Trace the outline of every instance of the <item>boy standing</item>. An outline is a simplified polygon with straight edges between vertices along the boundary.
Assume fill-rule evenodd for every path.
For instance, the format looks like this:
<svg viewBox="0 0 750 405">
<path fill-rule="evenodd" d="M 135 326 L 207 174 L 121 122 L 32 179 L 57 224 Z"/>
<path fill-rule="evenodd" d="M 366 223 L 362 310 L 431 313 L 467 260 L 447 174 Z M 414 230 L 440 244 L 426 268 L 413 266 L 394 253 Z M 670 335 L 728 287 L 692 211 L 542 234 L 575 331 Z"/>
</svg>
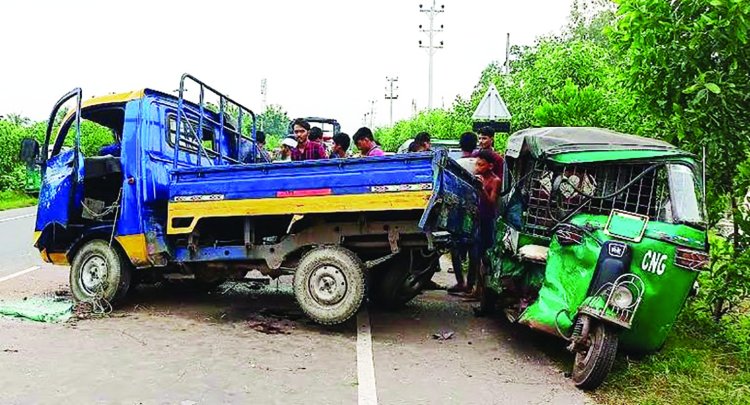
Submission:
<svg viewBox="0 0 750 405">
<path fill-rule="evenodd" d="M 479 151 L 476 155 L 477 158 L 475 171 L 476 175 L 482 184 L 482 192 L 480 193 L 479 210 L 479 221 L 480 237 L 478 249 L 482 268 L 489 265 L 486 255 L 487 251 L 491 248 L 494 243 L 494 236 L 495 222 L 497 215 L 497 201 L 501 191 L 502 181 L 494 172 L 495 159 L 492 151 L 484 149 Z M 478 299 L 481 294 L 480 287 L 483 283 L 481 279 L 486 271 L 479 270 L 479 275 L 480 279 L 470 295 L 471 298 Z"/>
<path fill-rule="evenodd" d="M 452 265 L 457 284 L 447 289 L 449 293 L 471 293 L 475 284 L 476 278 L 478 271 L 478 246 L 464 246 L 455 246 L 451 251 Z M 471 157 L 477 146 L 477 136 L 472 132 L 466 132 L 460 136 L 459 144 L 462 151 L 462 155 L 457 161 L 464 169 L 473 174 L 475 173 L 476 163 L 477 158 Z M 469 267 L 465 283 L 462 271 L 462 262 L 468 255 Z"/>
<path fill-rule="evenodd" d="M 493 169 L 492 169 L 496 176 L 502 179 L 504 161 L 503 157 L 494 151 L 494 142 L 495 132 L 493 128 L 488 126 L 480 128 L 478 140 L 480 150 L 473 154 L 474 157 L 478 157 L 478 153 L 482 151 L 488 151 L 493 163 Z"/>
</svg>

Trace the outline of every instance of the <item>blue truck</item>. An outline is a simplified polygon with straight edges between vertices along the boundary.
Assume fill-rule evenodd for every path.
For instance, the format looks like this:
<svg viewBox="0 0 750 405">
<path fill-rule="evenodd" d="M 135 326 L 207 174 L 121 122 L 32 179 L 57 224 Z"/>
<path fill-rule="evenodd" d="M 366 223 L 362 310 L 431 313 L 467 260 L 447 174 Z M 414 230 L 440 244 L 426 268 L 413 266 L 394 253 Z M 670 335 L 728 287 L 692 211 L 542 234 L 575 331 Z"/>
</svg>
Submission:
<svg viewBox="0 0 750 405">
<path fill-rule="evenodd" d="M 64 96 L 53 106 L 44 144 L 26 150 L 50 152 L 28 157 L 41 167 L 42 179 L 34 241 L 44 261 L 70 267 L 70 288 L 77 301 L 105 300 L 113 304 L 121 300 L 134 285 L 177 273 L 208 285 L 244 278 L 248 272 L 255 269 L 268 276 L 294 275 L 293 290 L 299 305 L 310 318 L 322 324 L 340 324 L 353 316 L 367 297 L 387 307 L 398 307 L 413 298 L 436 271 L 439 254 L 454 244 L 471 244 L 477 239 L 477 181 L 443 152 L 359 158 L 277 163 L 265 162 L 255 143 L 255 116 L 252 111 L 187 73 L 180 81 L 179 97 L 148 89 L 82 100 L 81 89 L 75 89 Z M 84 156 L 81 150 L 80 120 L 89 120 L 112 129 L 115 141 L 96 156 Z M 52 123 L 62 105 L 75 104 L 55 132 Z M 198 101 L 188 101 L 185 97 L 186 83 L 198 89 Z M 220 99 L 217 105 L 204 102 L 209 93 Z M 63 148 L 67 137 L 73 137 L 72 148 Z"/>
</svg>

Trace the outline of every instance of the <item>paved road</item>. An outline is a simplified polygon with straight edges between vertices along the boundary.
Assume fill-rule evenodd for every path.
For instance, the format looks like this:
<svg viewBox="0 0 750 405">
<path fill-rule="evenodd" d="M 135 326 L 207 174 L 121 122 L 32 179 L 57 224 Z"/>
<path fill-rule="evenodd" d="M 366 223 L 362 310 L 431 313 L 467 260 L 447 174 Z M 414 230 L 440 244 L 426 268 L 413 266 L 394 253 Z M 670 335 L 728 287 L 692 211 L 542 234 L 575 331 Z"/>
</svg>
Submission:
<svg viewBox="0 0 750 405">
<path fill-rule="evenodd" d="M 208 293 L 173 287 L 140 287 L 123 306 L 108 317 L 61 324 L 42 324 L 0 317 L 0 404 L 72 403 L 175 404 L 258 403 L 303 404 L 370 404 L 376 397 L 379 404 L 571 404 L 591 402 L 563 376 L 564 365 L 551 360 L 556 357 L 571 361 L 561 349 L 562 343 L 521 328 L 510 327 L 498 319 L 473 318 L 470 305 L 440 291 L 427 292 L 401 311 L 392 313 L 370 310 L 371 334 L 363 334 L 355 321 L 335 328 L 323 328 L 302 317 L 289 288 L 288 278 L 259 291 L 240 286 Z M 32 219 L 22 218 L 0 222 L 0 277 L 39 263 L 30 245 Z M 41 269 L 0 283 L 0 300 L 11 301 L 67 289 L 67 268 L 43 265 Z M 435 332 L 453 330 L 455 337 L 442 341 L 431 338 Z M 31 210 L 0 213 L 0 221 L 29 214 Z M 439 282 L 448 283 L 452 274 L 440 274 Z M 365 377 L 374 376 L 371 392 Z M 269 335 L 269 327 L 281 333 Z M 361 343 L 371 338 L 371 347 Z"/>
<path fill-rule="evenodd" d="M 0 212 L 0 278 L 35 265 L 40 265 L 42 262 L 37 251 L 32 247 L 35 219 L 36 207 L 30 207 L 28 208 L 18 209 Z"/>
</svg>

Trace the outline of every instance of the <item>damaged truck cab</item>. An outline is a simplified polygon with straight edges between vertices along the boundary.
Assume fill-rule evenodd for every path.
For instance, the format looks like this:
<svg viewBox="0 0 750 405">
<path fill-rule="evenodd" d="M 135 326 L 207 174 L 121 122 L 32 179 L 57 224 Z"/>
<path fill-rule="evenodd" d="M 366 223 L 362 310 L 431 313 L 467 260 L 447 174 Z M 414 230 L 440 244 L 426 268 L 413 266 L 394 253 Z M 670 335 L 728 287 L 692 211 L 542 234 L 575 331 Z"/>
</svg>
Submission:
<svg viewBox="0 0 750 405">
<path fill-rule="evenodd" d="M 397 307 L 413 298 L 436 271 L 439 253 L 454 243 L 473 243 L 477 236 L 475 219 L 478 196 L 474 178 L 441 152 L 366 158 L 274 163 L 264 161 L 255 144 L 255 116 L 250 110 L 189 75 L 182 76 L 179 98 L 150 89 L 83 100 L 79 88 L 62 97 L 51 113 L 45 143 L 35 150 L 48 151 L 35 159 L 43 172 L 34 242 L 46 262 L 71 266 L 70 285 L 75 299 L 118 301 L 137 283 L 176 273 L 210 285 L 243 278 L 250 269 L 272 277 L 294 274 L 294 293 L 302 309 L 314 320 L 327 325 L 344 322 L 357 312 L 367 290 L 372 299 L 388 307 Z M 84 155 L 81 147 L 81 119 L 110 128 L 116 141 L 95 156 Z M 53 123 L 62 105 L 72 100 L 75 104 L 53 136 Z M 183 99 L 186 82 L 198 90 L 199 100 L 193 103 Z M 208 93 L 218 98 L 218 106 L 204 102 Z"/>
</svg>

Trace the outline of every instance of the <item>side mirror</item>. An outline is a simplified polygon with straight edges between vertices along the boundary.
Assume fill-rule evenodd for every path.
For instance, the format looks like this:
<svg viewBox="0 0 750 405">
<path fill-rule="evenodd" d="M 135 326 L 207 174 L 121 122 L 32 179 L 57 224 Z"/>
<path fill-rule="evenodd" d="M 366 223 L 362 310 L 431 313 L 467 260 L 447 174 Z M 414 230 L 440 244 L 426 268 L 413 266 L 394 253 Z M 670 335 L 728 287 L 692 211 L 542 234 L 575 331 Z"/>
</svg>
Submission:
<svg viewBox="0 0 750 405">
<path fill-rule="evenodd" d="M 25 138 L 21 141 L 20 152 L 20 160 L 27 164 L 29 166 L 36 164 L 39 156 L 40 151 L 40 147 L 39 142 L 32 138 Z"/>
</svg>

